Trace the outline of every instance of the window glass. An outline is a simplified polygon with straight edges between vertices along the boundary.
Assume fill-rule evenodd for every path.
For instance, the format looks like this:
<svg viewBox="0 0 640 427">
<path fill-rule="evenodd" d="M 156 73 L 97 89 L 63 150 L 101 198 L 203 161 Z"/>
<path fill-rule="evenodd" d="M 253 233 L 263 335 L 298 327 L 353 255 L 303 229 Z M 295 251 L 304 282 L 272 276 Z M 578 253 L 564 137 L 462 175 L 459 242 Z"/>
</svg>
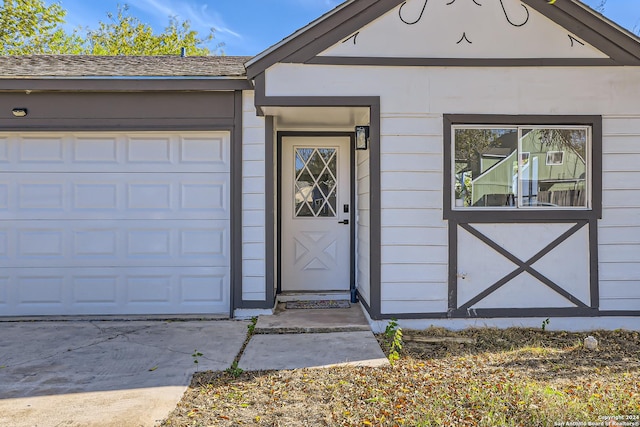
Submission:
<svg viewBox="0 0 640 427">
<path fill-rule="evenodd" d="M 518 134 L 517 129 L 501 128 L 464 128 L 455 130 L 455 177 L 454 190 L 456 207 L 515 207 L 514 197 L 517 192 L 517 172 L 514 177 L 514 170 L 517 171 Z"/>
<path fill-rule="evenodd" d="M 294 201 L 295 217 L 336 217 L 337 207 L 337 148 L 303 148 L 295 147 L 295 170 Z"/>
<path fill-rule="evenodd" d="M 530 129 L 522 128 L 521 146 L 523 150 L 530 151 L 531 155 L 528 163 L 523 166 L 521 174 L 523 206 L 554 207 L 586 207 L 587 153 L 587 129 Z"/>
<path fill-rule="evenodd" d="M 453 200 L 454 208 L 492 208 L 512 209 L 525 207 L 529 208 L 588 207 L 589 143 L 590 134 L 588 127 L 476 127 L 456 126 L 453 133 L 454 143 Z"/>
</svg>

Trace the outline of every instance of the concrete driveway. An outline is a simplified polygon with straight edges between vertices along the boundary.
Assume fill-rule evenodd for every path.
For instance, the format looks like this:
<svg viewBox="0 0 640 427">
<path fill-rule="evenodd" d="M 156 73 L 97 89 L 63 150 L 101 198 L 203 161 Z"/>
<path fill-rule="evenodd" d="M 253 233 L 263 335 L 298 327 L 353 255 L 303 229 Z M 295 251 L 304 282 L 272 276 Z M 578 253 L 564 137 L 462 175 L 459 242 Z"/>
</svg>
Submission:
<svg viewBox="0 0 640 427">
<path fill-rule="evenodd" d="M 230 366 L 246 338 L 247 321 L 211 321 L 74 321 L 52 322 L 0 322 L 0 426 L 154 426 L 173 410 L 185 391 L 191 376 L 197 370 L 224 370 Z M 201 353 L 196 366 L 192 355 L 196 349 Z"/>
</svg>

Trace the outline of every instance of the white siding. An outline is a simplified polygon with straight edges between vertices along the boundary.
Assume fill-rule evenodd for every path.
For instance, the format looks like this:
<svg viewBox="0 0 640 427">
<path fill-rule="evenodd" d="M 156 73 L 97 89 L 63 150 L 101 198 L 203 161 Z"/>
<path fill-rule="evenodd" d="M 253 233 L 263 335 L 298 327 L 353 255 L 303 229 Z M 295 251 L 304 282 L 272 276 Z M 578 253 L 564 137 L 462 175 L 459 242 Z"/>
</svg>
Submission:
<svg viewBox="0 0 640 427">
<path fill-rule="evenodd" d="M 361 297 L 367 304 L 371 304 L 370 291 L 370 212 L 369 150 L 365 151 L 356 151 L 356 208 L 357 226 L 356 233 L 357 237 L 356 248 L 356 279 L 357 287 Z"/>
<path fill-rule="evenodd" d="M 242 243 L 243 247 L 242 272 L 243 288 L 242 299 L 249 301 L 264 301 L 266 297 L 265 226 L 265 127 L 264 117 L 257 117 L 254 105 L 254 92 L 244 91 L 243 96 L 243 177 L 243 208 Z"/>
<path fill-rule="evenodd" d="M 278 64 L 267 70 L 267 96 L 367 96 L 373 94 L 380 95 L 383 116 L 415 117 L 424 114 L 440 115 L 445 113 L 490 114 L 592 114 L 632 116 L 640 114 L 640 82 L 637 77 L 638 69 L 634 67 L 519 67 L 515 68 L 435 67 L 358 67 L 291 64 Z M 395 125 L 391 134 L 406 134 L 407 130 Z M 423 124 L 435 131 L 433 125 Z M 414 129 L 408 134 L 417 134 Z"/>
<path fill-rule="evenodd" d="M 407 114 L 383 112 L 381 120 L 381 196 L 382 210 L 381 251 L 382 255 L 381 288 L 381 313 L 417 313 L 442 312 L 447 310 L 447 270 L 448 256 L 446 223 L 442 219 L 442 116 L 436 115 L 411 113 Z"/>
<path fill-rule="evenodd" d="M 600 222 L 599 233 L 600 289 L 601 310 L 640 310 L 640 166 L 640 115 L 633 116 L 612 116 L 604 118 L 603 127 L 604 140 L 603 157 L 603 217 Z"/>
<path fill-rule="evenodd" d="M 515 68 L 367 67 L 279 64 L 267 70 L 267 96 L 367 96 L 373 94 L 381 96 L 381 139 L 382 313 L 447 311 L 447 271 L 448 241 L 445 222 L 442 218 L 443 159 L 443 114 L 477 114 L 604 115 L 604 218 L 599 222 L 601 309 L 638 309 L 640 305 L 640 207 L 640 105 L 640 81 L 637 67 L 521 67 Z"/>
</svg>

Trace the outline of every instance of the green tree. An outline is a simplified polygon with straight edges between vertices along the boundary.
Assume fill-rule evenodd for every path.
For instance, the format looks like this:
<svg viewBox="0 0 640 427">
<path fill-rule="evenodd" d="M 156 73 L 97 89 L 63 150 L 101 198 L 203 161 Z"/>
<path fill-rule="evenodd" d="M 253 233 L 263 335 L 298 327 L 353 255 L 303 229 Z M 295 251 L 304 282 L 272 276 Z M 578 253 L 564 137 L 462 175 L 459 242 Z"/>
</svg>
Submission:
<svg viewBox="0 0 640 427">
<path fill-rule="evenodd" d="M 100 22 L 97 29 L 88 31 L 86 39 L 86 53 L 96 55 L 166 55 L 179 53 L 184 46 L 188 55 L 209 55 L 216 52 L 222 45 L 217 45 L 213 52 L 206 46 L 213 41 L 215 36 L 213 27 L 204 38 L 200 37 L 197 31 L 192 29 L 189 21 L 180 21 L 175 17 L 170 17 L 168 25 L 161 34 L 154 34 L 151 27 L 130 14 L 127 4 L 118 7 L 117 14 L 108 13 L 109 22 Z"/>
<path fill-rule="evenodd" d="M 117 13 L 107 13 L 108 20 L 99 22 L 95 30 L 88 28 L 79 28 L 68 34 L 63 27 L 67 11 L 58 3 L 46 4 L 44 0 L 4 0 L 0 10 L 0 55 L 55 54 L 126 55 L 177 55 L 184 46 L 188 55 L 207 55 L 220 53 L 221 44 L 213 45 L 215 33 L 213 27 L 203 38 L 194 30 L 188 20 L 182 21 L 175 17 L 169 17 L 169 22 L 162 33 L 155 34 L 150 26 L 131 14 L 127 5 L 118 5 Z"/>
<path fill-rule="evenodd" d="M 66 12 L 57 2 L 47 6 L 43 0 L 4 0 L 3 5 L 0 9 L 0 54 L 7 55 L 41 54 L 58 53 L 80 53 L 82 49 L 82 40 L 75 32 L 69 36 L 61 26 L 65 21 Z"/>
</svg>

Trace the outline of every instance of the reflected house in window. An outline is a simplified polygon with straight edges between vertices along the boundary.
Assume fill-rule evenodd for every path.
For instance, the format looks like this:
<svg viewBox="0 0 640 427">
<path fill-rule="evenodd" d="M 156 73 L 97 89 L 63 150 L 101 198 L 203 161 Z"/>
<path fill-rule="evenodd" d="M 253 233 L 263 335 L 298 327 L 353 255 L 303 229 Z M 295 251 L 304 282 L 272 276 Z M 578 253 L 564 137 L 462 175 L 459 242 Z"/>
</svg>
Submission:
<svg viewBox="0 0 640 427">
<path fill-rule="evenodd" d="M 517 158 L 517 129 L 485 128 L 464 128 L 455 130 L 456 170 L 456 200 L 462 199 L 463 203 L 457 203 L 457 207 L 492 206 L 513 206 L 514 194 L 513 175 L 508 166 L 509 160 Z"/>
<path fill-rule="evenodd" d="M 469 154 L 465 160 L 456 159 L 456 194 L 462 188 L 466 194 L 464 207 L 587 207 L 587 174 L 588 168 L 586 158 L 587 134 L 586 129 L 558 128 L 522 128 L 518 129 L 456 129 L 457 149 L 469 143 L 467 132 L 483 132 L 472 136 L 476 139 L 475 150 L 466 150 Z M 464 187 L 457 182 L 465 182 Z M 484 138 L 477 139 L 480 134 Z"/>
</svg>

